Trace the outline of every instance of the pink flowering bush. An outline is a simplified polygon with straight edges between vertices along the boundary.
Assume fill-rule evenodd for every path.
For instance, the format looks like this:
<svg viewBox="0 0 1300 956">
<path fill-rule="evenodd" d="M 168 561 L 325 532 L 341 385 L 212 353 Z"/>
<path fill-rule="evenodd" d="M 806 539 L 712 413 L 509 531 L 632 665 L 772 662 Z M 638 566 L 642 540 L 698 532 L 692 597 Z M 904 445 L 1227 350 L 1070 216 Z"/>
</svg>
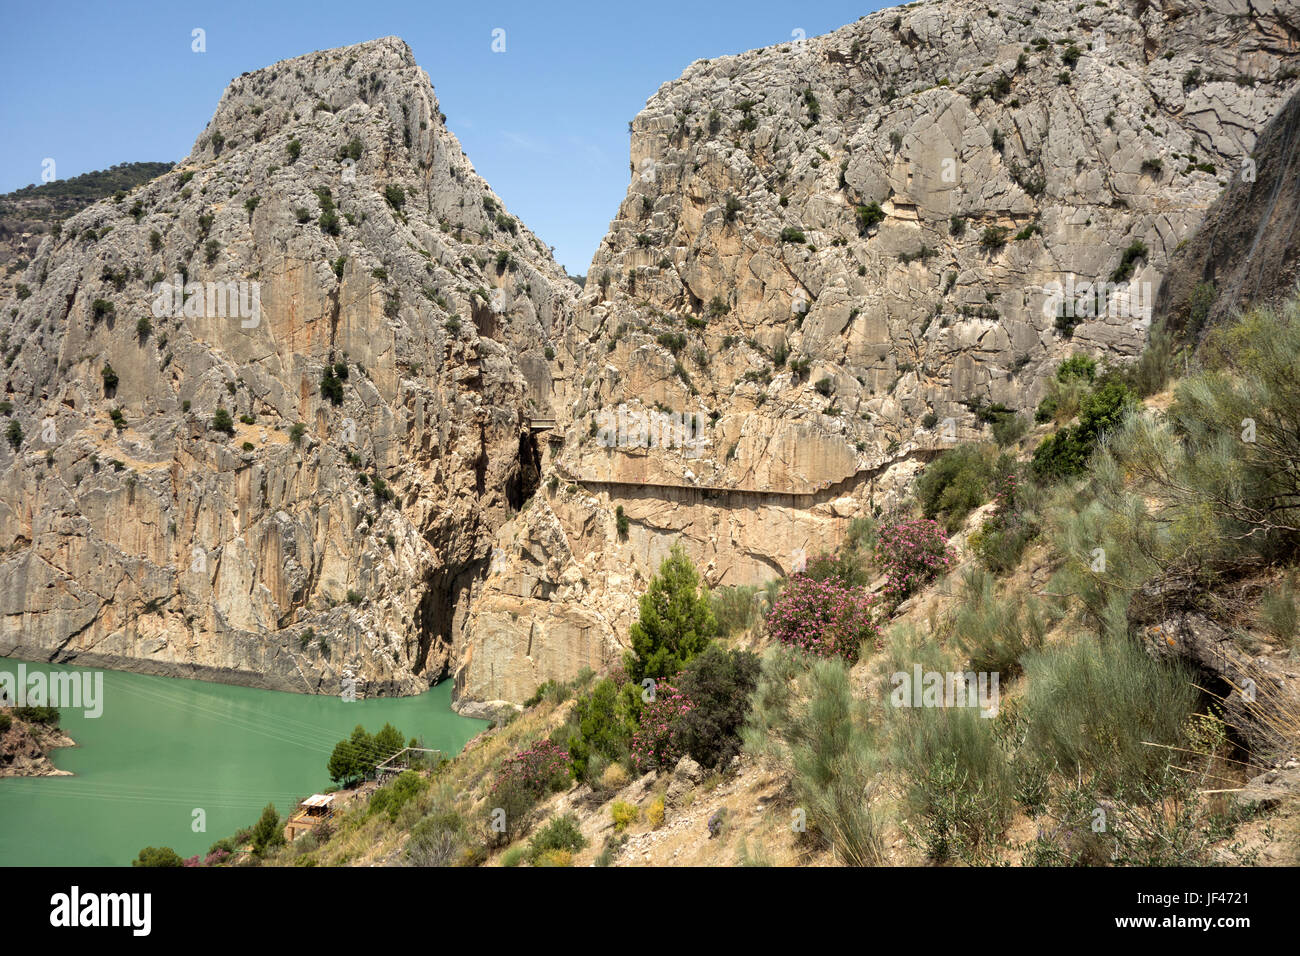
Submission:
<svg viewBox="0 0 1300 956">
<path fill-rule="evenodd" d="M 673 768 L 684 752 L 683 730 L 680 721 L 694 706 L 689 698 L 668 681 L 660 680 L 655 687 L 655 699 L 643 705 L 638 729 L 633 736 L 631 747 L 631 759 L 638 773 Z"/>
<path fill-rule="evenodd" d="M 876 551 L 876 561 L 888 579 L 881 593 L 895 605 L 953 566 L 954 557 L 947 544 L 947 535 L 936 521 L 924 517 L 885 525 L 879 529 Z"/>
<path fill-rule="evenodd" d="M 569 753 L 548 739 L 543 739 L 504 761 L 491 790 L 492 795 L 496 796 L 504 791 L 519 790 L 536 795 L 540 795 L 562 786 L 569 776 Z"/>
<path fill-rule="evenodd" d="M 791 579 L 773 605 L 766 618 L 768 629 L 782 644 L 798 648 L 817 657 L 842 657 L 851 664 L 858 660 L 860 644 L 865 641 L 877 642 L 879 630 L 872 616 L 873 598 L 862 589 L 845 586 L 836 578 L 819 581 L 800 573 Z"/>
</svg>

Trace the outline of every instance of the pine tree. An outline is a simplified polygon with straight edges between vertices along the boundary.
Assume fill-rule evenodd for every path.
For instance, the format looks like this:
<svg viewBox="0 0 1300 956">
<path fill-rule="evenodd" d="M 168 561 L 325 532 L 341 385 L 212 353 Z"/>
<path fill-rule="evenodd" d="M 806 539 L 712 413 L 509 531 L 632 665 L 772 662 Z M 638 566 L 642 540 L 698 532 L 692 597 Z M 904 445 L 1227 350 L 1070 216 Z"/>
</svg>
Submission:
<svg viewBox="0 0 1300 956">
<path fill-rule="evenodd" d="M 268 804 L 264 809 L 261 816 L 252 829 L 252 843 L 255 854 L 261 856 L 269 848 L 285 844 L 285 838 L 280 823 L 280 817 L 273 804 Z"/>
<path fill-rule="evenodd" d="M 389 723 L 385 724 L 373 739 L 375 752 L 377 760 L 381 761 L 394 754 L 404 747 L 404 735 Z"/>
<path fill-rule="evenodd" d="M 638 682 L 647 677 L 661 679 L 674 676 L 690 660 L 705 649 L 717 630 L 706 590 L 701 589 L 698 575 L 692 563 L 679 545 L 675 545 L 639 602 L 639 619 L 630 629 L 632 651 L 625 655 L 625 667 L 632 679 Z"/>
</svg>

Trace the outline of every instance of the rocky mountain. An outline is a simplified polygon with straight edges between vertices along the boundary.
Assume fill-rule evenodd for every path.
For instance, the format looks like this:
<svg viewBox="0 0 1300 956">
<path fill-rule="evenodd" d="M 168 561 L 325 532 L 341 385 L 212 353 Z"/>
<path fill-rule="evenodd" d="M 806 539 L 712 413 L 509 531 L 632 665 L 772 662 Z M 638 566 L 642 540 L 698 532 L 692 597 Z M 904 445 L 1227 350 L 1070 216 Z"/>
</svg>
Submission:
<svg viewBox="0 0 1300 956">
<path fill-rule="evenodd" d="M 996 6 L 943 0 L 880 11 L 828 35 L 694 64 L 655 94 L 632 123 L 629 191 L 597 253 L 557 360 L 557 432 L 548 442 L 546 493 L 498 536 L 504 559 L 474 607 L 462 694 L 518 701 L 541 682 L 616 659 L 636 611 L 636 598 L 673 543 L 682 542 L 711 585 L 757 585 L 842 540 L 849 520 L 897 505 L 925 459 L 1037 405 L 1055 364 L 1076 351 L 1122 363 L 1143 346 L 1163 271 L 1224 188 L 1247 169 L 1259 135 L 1296 85 L 1300 4 L 1016 1 Z"/>
<path fill-rule="evenodd" d="M 546 354 L 578 291 L 540 243 L 479 177 L 446 126 L 431 84 L 402 40 L 389 38 L 282 62 L 234 79 L 192 151 L 175 169 L 120 198 L 100 201 L 66 220 L 59 236 L 45 239 L 22 276 L 32 294 L 3 306 L 3 395 L 7 429 L 0 462 L 0 654 L 183 675 L 310 692 L 336 693 L 353 678 L 359 694 L 414 693 L 444 673 L 455 656 L 468 601 L 487 567 L 493 533 L 527 498 L 539 475 L 529 420 L 546 412 L 551 387 Z"/>
<path fill-rule="evenodd" d="M 1035 407 L 1057 362 L 1078 350 L 1119 363 L 1142 349 L 1164 269 L 1247 162 L 1300 76 L 1298 2 L 1107 0 L 1094 2 L 934 0 L 875 13 L 830 34 L 694 64 L 654 94 L 631 125 L 630 189 L 579 288 L 476 174 L 445 125 L 429 80 L 396 38 L 297 58 L 235 79 L 186 161 L 125 197 L 89 206 L 43 243 L 22 275 L 31 295 L 0 305 L 7 438 L 0 452 L 0 652 L 327 693 L 358 677 L 362 694 L 413 692 L 451 672 L 458 707 L 525 699 L 544 681 L 617 661 L 640 593 L 670 546 L 681 542 L 711 585 L 761 585 L 841 540 L 851 519 L 893 509 L 930 456 Z"/>
</svg>

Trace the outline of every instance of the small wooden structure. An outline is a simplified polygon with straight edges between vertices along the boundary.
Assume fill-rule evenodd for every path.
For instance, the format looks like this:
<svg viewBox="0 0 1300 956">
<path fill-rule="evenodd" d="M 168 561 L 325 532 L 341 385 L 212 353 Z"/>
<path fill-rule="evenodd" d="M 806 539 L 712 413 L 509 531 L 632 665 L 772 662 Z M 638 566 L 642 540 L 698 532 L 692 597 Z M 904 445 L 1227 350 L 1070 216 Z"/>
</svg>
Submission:
<svg viewBox="0 0 1300 956">
<path fill-rule="evenodd" d="M 292 842 L 298 837 L 313 830 L 322 823 L 334 817 L 335 811 L 335 794 L 314 794 L 303 801 L 288 820 L 284 834 L 287 841 Z"/>
</svg>

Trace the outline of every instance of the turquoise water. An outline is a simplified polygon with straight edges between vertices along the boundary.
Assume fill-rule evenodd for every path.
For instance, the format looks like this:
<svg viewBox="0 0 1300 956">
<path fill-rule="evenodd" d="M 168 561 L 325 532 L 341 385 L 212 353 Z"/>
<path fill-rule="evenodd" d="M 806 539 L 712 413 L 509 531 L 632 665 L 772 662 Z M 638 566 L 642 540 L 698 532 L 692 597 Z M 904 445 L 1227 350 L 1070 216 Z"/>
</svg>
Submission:
<svg viewBox="0 0 1300 956">
<path fill-rule="evenodd" d="M 62 709 L 61 727 L 79 746 L 53 751 L 53 763 L 75 777 L 0 778 L 0 865 L 128 865 L 144 845 L 170 846 L 183 856 L 205 852 L 213 842 L 253 823 L 269 801 L 283 814 L 299 799 L 330 785 L 325 766 L 334 745 L 360 723 L 373 733 L 388 721 L 409 737 L 422 737 L 425 745 L 455 755 L 487 722 L 461 717 L 451 710 L 451 682 L 447 681 L 419 696 L 346 702 L 336 697 L 309 696 L 188 680 L 103 671 L 103 716 L 88 719 L 80 710 Z M 86 669 L 27 663 L 27 672 L 82 672 Z M 205 831 L 195 833 L 195 809 L 206 812 Z M 0 670 L 16 674 L 18 662 L 0 658 Z"/>
</svg>

